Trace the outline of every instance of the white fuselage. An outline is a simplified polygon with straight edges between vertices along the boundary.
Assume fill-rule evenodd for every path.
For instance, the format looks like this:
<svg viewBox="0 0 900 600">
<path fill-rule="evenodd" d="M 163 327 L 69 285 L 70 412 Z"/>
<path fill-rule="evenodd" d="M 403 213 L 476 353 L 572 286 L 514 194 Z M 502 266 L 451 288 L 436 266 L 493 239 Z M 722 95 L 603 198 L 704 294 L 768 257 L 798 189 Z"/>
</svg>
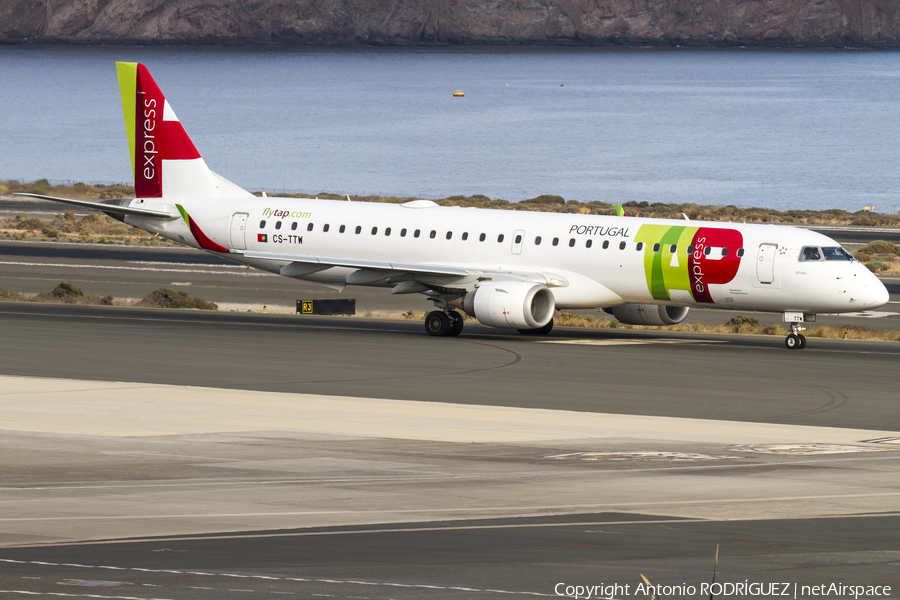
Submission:
<svg viewBox="0 0 900 600">
<path fill-rule="evenodd" d="M 472 291 L 485 273 L 495 278 L 509 272 L 549 283 L 558 308 L 606 307 L 636 303 L 802 313 L 849 312 L 878 307 L 887 301 L 887 290 L 862 264 L 851 260 L 800 261 L 803 247 L 840 247 L 834 240 L 815 232 L 783 226 L 445 207 L 423 200 L 404 205 L 269 197 L 265 198 L 207 199 L 185 198 L 182 205 L 210 240 L 230 250 L 223 257 L 277 274 L 296 257 L 316 257 L 326 262 L 362 258 L 377 262 L 455 267 L 470 272 L 471 277 L 423 277 L 432 287 L 446 281 L 448 290 Z M 299 278 L 329 284 L 396 285 L 390 278 L 360 276 L 358 267 L 334 266 Z M 161 221 L 127 216 L 127 223 L 199 248 L 183 220 Z M 174 199 L 132 200 L 132 205 L 173 211 Z M 266 259 L 245 257 L 244 253 L 266 254 Z"/>
</svg>

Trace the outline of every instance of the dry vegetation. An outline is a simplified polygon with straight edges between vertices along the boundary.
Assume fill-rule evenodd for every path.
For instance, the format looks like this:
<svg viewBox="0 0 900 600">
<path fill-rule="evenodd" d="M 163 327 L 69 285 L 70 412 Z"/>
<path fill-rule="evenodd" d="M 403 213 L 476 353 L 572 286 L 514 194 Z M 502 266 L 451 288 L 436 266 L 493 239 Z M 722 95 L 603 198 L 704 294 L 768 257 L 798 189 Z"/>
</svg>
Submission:
<svg viewBox="0 0 900 600">
<path fill-rule="evenodd" d="M 68 210 L 58 214 L 51 220 L 18 215 L 14 217 L 0 218 L 0 237 L 8 239 L 21 239 L 36 238 L 105 244 L 122 243 L 139 243 L 157 245 L 168 245 L 174 243 L 153 236 L 148 233 L 101 214 L 90 214 L 77 217 L 74 211 Z"/>
<path fill-rule="evenodd" d="M 170 288 L 161 288 L 154 291 L 137 301 L 116 299 L 111 296 L 100 297 L 86 294 L 80 289 L 66 282 L 61 282 L 51 291 L 34 294 L 11 292 L 0 289 L 0 301 L 13 301 L 26 302 L 118 306 L 133 306 L 155 308 L 185 308 L 205 310 L 218 310 L 218 305 L 198 298 L 191 297 L 187 294 Z"/>
<path fill-rule="evenodd" d="M 896 274 L 900 272 L 900 247 L 890 242 L 882 240 L 876 240 L 865 245 L 858 249 L 854 256 L 874 273 Z"/>
<path fill-rule="evenodd" d="M 722 207 L 691 204 L 667 204 L 630 201 L 622 204 L 629 216 L 681 219 L 683 213 L 693 220 L 704 220 L 761 223 L 878 226 L 900 226 L 900 215 L 888 215 L 863 211 L 852 212 L 836 209 L 818 211 L 804 210 L 779 211 L 765 208 L 741 208 L 731 205 Z M 546 194 L 516 202 L 492 198 L 482 195 L 463 196 L 457 195 L 434 201 L 443 206 L 455 206 L 578 214 L 615 215 L 614 204 L 596 201 L 586 202 L 567 200 L 560 196 Z M 133 187 L 119 184 L 108 185 L 76 183 L 69 185 L 50 185 L 45 179 L 34 182 L 0 181 L 0 195 L 18 192 L 26 192 L 84 199 L 133 198 Z M 372 196 L 350 196 L 353 201 L 400 203 L 418 199 L 414 197 Z M 344 200 L 344 195 L 323 192 L 315 194 L 271 193 L 270 197 L 314 198 Z"/>
</svg>

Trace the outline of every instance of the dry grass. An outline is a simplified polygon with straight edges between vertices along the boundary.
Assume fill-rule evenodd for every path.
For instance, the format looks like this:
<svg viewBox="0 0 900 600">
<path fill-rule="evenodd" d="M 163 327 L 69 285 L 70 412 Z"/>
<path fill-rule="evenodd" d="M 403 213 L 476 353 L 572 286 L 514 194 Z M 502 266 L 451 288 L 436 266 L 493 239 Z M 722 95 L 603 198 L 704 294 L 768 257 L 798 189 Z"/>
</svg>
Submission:
<svg viewBox="0 0 900 600">
<path fill-rule="evenodd" d="M 0 236 L 9 239 L 23 239 L 36 238 L 107 244 L 122 243 L 156 245 L 175 245 L 175 243 L 161 238 L 157 238 L 149 233 L 135 228 L 102 214 L 89 214 L 79 218 L 70 210 L 58 214 L 50 221 L 35 217 L 18 216 L 0 219 Z"/>
<path fill-rule="evenodd" d="M 880 240 L 876 240 L 865 245 L 858 249 L 854 256 L 874 273 L 895 274 L 900 274 L 900 247 L 888 241 Z"/>
<path fill-rule="evenodd" d="M 218 310 L 217 305 L 198 298 L 193 298 L 184 293 L 168 288 L 160 288 L 137 301 L 118 300 L 110 296 L 102 296 L 87 295 L 80 289 L 66 282 L 61 282 L 52 290 L 35 294 L 12 292 L 0 289 L 0 301 L 11 301 L 45 303 L 54 303 L 115 306 L 132 306 L 162 308 L 189 308 L 205 310 Z"/>
</svg>

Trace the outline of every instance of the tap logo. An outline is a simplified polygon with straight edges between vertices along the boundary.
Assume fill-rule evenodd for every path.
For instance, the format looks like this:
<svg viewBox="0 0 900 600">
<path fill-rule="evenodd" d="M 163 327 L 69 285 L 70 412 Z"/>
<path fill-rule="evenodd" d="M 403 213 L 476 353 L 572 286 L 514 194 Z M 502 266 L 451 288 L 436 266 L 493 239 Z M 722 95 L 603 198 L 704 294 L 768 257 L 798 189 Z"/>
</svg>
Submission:
<svg viewBox="0 0 900 600">
<path fill-rule="evenodd" d="M 722 228 L 656 225 L 643 225 L 638 231 L 634 241 L 644 243 L 644 265 L 648 288 L 654 300 L 671 301 L 672 290 L 688 291 L 695 302 L 702 303 L 714 303 L 708 287 L 713 284 L 726 284 L 733 280 L 739 268 L 741 259 L 737 252 L 743 245 L 742 235 L 738 230 Z"/>
<path fill-rule="evenodd" d="M 271 217 L 279 219 L 286 218 L 307 219 L 311 218 L 311 212 L 301 211 L 294 211 L 292 212 L 287 210 L 273 209 L 266 207 L 262 212 L 263 217 L 267 218 Z"/>
</svg>

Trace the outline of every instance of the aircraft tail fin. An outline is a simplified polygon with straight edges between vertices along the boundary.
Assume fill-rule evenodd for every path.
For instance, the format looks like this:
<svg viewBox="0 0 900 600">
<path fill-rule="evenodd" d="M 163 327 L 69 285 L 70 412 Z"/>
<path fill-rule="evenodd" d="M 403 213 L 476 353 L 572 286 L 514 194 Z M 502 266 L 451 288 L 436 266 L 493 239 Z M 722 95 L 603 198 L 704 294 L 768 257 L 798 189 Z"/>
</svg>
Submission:
<svg viewBox="0 0 900 600">
<path fill-rule="evenodd" d="M 134 178 L 136 197 L 140 198 L 216 197 L 252 196 L 253 195 L 212 172 L 207 166 L 146 67 L 138 63 L 116 62 L 117 71 Z"/>
</svg>

